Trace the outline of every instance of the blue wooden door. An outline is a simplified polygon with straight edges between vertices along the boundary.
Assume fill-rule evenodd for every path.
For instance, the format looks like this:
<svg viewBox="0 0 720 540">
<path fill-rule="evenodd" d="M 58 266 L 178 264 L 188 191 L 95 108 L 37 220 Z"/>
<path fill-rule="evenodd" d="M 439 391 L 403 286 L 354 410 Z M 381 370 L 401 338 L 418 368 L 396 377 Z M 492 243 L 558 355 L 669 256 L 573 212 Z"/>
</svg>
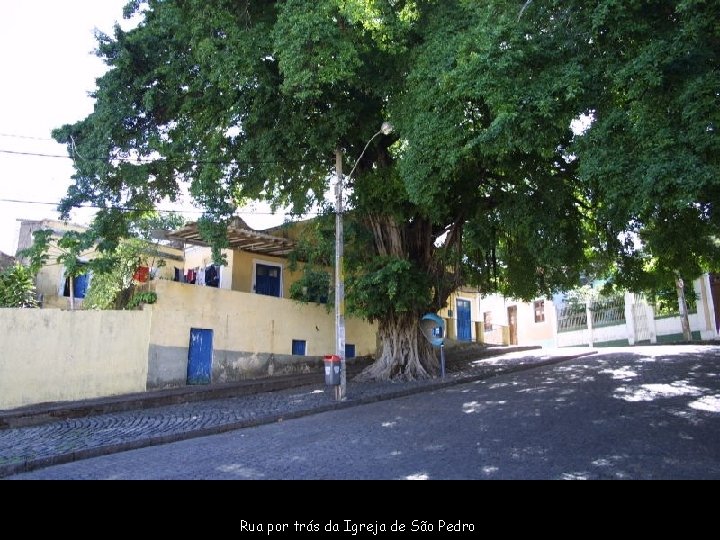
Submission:
<svg viewBox="0 0 720 540">
<path fill-rule="evenodd" d="M 280 297 L 280 277 L 281 267 L 260 264 L 256 264 L 256 277 L 255 292 L 258 294 L 268 295 L 269 296 Z"/>
<path fill-rule="evenodd" d="M 471 324 L 471 314 L 470 301 L 464 300 L 457 300 L 457 339 L 460 341 L 471 341 L 472 337 Z"/>
<path fill-rule="evenodd" d="M 187 377 L 187 384 L 209 384 L 211 380 L 213 349 L 213 330 L 209 329 L 203 329 L 191 328 L 188 360 Z"/>
</svg>

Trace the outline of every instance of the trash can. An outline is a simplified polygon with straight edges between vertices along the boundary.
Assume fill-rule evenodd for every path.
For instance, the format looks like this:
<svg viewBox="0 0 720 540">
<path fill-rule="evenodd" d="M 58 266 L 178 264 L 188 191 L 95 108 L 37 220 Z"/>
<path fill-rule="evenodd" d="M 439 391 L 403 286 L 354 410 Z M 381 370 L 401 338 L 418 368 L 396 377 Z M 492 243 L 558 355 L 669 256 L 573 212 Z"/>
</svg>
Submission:
<svg viewBox="0 0 720 540">
<path fill-rule="evenodd" d="M 325 379 L 325 383 L 328 385 L 340 385 L 341 379 L 341 358 L 337 355 L 324 355 Z"/>
</svg>

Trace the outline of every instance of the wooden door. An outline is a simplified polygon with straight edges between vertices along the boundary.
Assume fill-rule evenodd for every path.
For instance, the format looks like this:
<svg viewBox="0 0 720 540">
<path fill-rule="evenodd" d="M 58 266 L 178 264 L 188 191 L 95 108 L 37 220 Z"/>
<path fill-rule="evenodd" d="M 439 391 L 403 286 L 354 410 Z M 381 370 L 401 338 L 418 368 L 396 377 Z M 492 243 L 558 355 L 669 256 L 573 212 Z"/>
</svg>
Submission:
<svg viewBox="0 0 720 540">
<path fill-rule="evenodd" d="M 509 333 L 509 345 L 518 345 L 517 330 L 517 306 L 511 306 L 507 308 L 508 319 Z"/>
</svg>

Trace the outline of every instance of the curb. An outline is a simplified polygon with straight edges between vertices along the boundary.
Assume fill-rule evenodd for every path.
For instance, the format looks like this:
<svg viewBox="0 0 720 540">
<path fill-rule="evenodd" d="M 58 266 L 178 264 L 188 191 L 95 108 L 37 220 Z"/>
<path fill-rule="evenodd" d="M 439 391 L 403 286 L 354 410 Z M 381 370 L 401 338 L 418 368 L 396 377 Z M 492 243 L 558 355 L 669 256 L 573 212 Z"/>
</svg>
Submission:
<svg viewBox="0 0 720 540">
<path fill-rule="evenodd" d="M 220 434 L 240 429 L 259 426 L 336 410 L 346 409 L 362 405 L 391 400 L 426 392 L 430 392 L 463 384 L 490 379 L 494 377 L 561 363 L 566 361 L 597 354 L 597 349 L 569 356 L 553 357 L 530 364 L 513 364 L 495 367 L 483 373 L 459 376 L 454 379 L 428 383 L 418 386 L 340 402 L 331 402 L 327 404 L 280 414 L 273 414 L 207 428 L 202 428 L 169 435 L 153 436 L 143 439 L 85 449 L 53 456 L 26 460 L 20 463 L 0 465 L 0 479 L 16 474 L 28 472 L 42 468 L 69 463 L 80 460 L 186 440 Z"/>
</svg>

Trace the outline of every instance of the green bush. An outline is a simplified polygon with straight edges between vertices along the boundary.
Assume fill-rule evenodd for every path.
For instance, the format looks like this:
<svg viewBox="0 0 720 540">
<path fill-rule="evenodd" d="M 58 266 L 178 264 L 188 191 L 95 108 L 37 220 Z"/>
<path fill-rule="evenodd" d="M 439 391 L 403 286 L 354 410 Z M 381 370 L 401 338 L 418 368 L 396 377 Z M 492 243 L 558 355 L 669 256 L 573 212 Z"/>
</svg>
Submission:
<svg viewBox="0 0 720 540">
<path fill-rule="evenodd" d="M 23 308 L 31 308 L 38 307 L 36 295 L 36 290 L 31 269 L 18 263 L 13 266 L 7 268 L 0 272 L 0 307 Z"/>
<path fill-rule="evenodd" d="M 130 300 L 127 305 L 127 309 L 133 309 L 143 304 L 154 304 L 157 300 L 157 294 L 151 291 L 135 293 Z"/>
</svg>

